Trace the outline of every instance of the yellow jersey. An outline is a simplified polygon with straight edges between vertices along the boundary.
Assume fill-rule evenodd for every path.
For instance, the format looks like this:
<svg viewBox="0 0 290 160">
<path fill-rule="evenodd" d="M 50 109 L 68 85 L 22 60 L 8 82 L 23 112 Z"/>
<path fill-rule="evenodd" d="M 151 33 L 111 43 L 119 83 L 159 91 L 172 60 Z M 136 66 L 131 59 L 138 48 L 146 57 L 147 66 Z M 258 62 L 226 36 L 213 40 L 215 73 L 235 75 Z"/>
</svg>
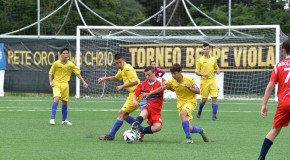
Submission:
<svg viewBox="0 0 290 160">
<path fill-rule="evenodd" d="M 201 76 L 201 80 L 206 79 L 210 79 L 215 78 L 215 71 L 218 67 L 217 60 L 215 57 L 211 56 L 208 58 L 207 58 L 204 56 L 203 56 L 199 58 L 196 63 L 196 68 L 195 72 L 199 72 L 208 74 L 209 76 L 208 78 Z"/>
<path fill-rule="evenodd" d="M 123 80 L 123 83 L 126 84 L 132 82 L 138 81 L 139 84 L 140 82 L 140 81 L 135 70 L 131 65 L 126 63 L 125 61 L 124 64 L 124 65 L 122 69 L 118 69 L 118 71 L 115 76 L 118 80 Z M 130 92 L 134 92 L 135 89 L 137 85 L 129 87 L 126 89 Z"/>
<path fill-rule="evenodd" d="M 166 84 L 166 89 L 170 89 L 171 88 L 175 91 L 177 98 L 177 106 L 178 108 L 184 104 L 189 102 L 195 104 L 196 102 L 196 94 L 191 91 L 186 87 L 185 88 L 185 84 L 190 84 L 190 86 L 193 86 L 197 84 L 195 82 L 191 77 L 183 75 L 183 81 L 180 83 L 172 77 Z"/>
<path fill-rule="evenodd" d="M 70 81 L 71 74 L 73 71 L 76 75 L 80 74 L 80 69 L 70 61 L 68 60 L 66 64 L 62 64 L 61 61 L 62 60 L 58 60 L 54 62 L 50 69 L 49 74 L 50 74 L 54 75 L 53 82 L 54 83 L 68 83 L 68 81 Z"/>
</svg>

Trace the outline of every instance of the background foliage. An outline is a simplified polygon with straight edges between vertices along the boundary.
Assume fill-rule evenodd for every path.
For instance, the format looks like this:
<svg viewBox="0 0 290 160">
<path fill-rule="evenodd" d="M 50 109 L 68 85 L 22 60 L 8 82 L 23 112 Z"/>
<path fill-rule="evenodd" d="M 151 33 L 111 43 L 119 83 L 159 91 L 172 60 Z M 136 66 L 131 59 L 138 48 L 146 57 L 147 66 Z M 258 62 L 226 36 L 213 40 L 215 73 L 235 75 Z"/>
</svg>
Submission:
<svg viewBox="0 0 290 160">
<path fill-rule="evenodd" d="M 92 0 L 82 0 L 81 2 L 90 8 L 96 13 L 115 25 L 124 26 L 132 26 L 137 24 L 150 17 L 160 10 L 163 4 L 163 0 L 121 0 L 100 0 L 96 1 Z M 275 24 L 280 24 L 283 32 L 288 35 L 290 31 L 286 29 L 290 28 L 290 9 L 284 9 L 284 1 L 276 2 L 276 0 L 232 0 L 232 7 L 231 25 L 252 25 Z M 0 0 L 0 34 L 7 33 L 27 26 L 37 21 L 37 0 Z M 84 25 L 79 15 L 74 1 L 71 1 L 52 16 L 41 22 L 41 35 L 75 35 L 75 30 L 77 25 Z M 225 25 L 228 25 L 228 4 L 229 0 L 190 0 L 190 2 L 212 18 Z M 171 5 L 166 11 L 167 23 L 172 15 L 172 20 L 167 24 L 170 26 L 189 26 L 193 25 L 188 16 L 182 2 L 180 0 L 177 7 L 176 12 L 173 12 L 176 4 Z M 68 0 L 41 0 L 41 18 L 45 17 L 55 10 Z M 77 3 L 87 25 L 111 25 L 99 18 L 84 7 L 79 3 Z M 198 26 L 211 25 L 219 25 L 210 20 L 196 10 L 187 3 L 187 6 L 193 19 Z M 162 13 L 141 25 L 158 26 L 163 25 L 162 17 Z M 37 35 L 37 25 L 17 33 L 23 35 Z M 174 0 L 166 0 L 167 4 Z M 71 10 L 69 11 L 70 2 L 72 3 Z"/>
</svg>

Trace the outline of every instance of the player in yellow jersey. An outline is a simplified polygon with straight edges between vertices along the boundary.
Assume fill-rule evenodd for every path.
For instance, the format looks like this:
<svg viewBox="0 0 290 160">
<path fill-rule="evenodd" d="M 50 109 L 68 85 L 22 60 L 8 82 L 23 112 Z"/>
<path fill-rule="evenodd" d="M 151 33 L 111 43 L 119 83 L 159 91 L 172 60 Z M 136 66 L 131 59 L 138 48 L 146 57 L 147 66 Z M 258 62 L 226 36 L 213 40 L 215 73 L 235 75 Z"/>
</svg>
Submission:
<svg viewBox="0 0 290 160">
<path fill-rule="evenodd" d="M 114 125 L 111 130 L 110 133 L 99 137 L 99 140 L 114 140 L 116 132 L 117 132 L 122 125 L 124 120 L 130 124 L 131 126 L 134 121 L 136 120 L 132 117 L 128 115 L 138 108 L 138 107 L 133 106 L 133 97 L 135 89 L 137 85 L 140 81 L 137 76 L 137 74 L 135 70 L 131 65 L 126 63 L 124 57 L 120 54 L 115 54 L 114 57 L 115 62 L 118 68 L 118 72 L 115 76 L 107 77 L 102 77 L 98 79 L 98 83 L 102 83 L 106 81 L 114 81 L 123 80 L 123 84 L 119 86 L 116 87 L 116 91 L 120 91 L 122 89 L 126 89 L 130 92 L 125 103 L 121 109 L 118 114 L 117 120 L 115 121 Z"/>
<path fill-rule="evenodd" d="M 68 83 L 70 79 L 72 72 L 74 72 L 79 79 L 80 79 L 86 89 L 88 85 L 83 78 L 80 73 L 80 69 L 75 66 L 72 62 L 68 60 L 69 56 L 69 49 L 67 48 L 63 48 L 60 52 L 60 59 L 54 62 L 50 69 L 49 74 L 49 83 L 53 90 L 53 95 L 54 101 L 52 105 L 50 122 L 48 122 L 52 125 L 56 124 L 55 123 L 55 117 L 59 100 L 63 101 L 62 102 L 62 124 L 65 125 L 72 125 L 72 123 L 67 120 L 68 107 L 67 102 L 68 104 L 69 92 L 69 85 Z"/>
<path fill-rule="evenodd" d="M 159 93 L 162 90 L 167 89 L 171 90 L 175 92 L 177 97 L 177 107 L 179 115 L 186 138 L 182 143 L 185 144 L 189 144 L 193 143 L 193 141 L 190 134 L 193 133 L 199 133 L 202 137 L 205 143 L 209 141 L 207 137 L 205 136 L 204 129 L 191 125 L 193 117 L 192 114 L 193 111 L 196 107 L 196 94 L 200 94 L 200 91 L 194 80 L 190 77 L 188 76 L 182 75 L 182 69 L 181 65 L 177 64 L 174 64 L 170 69 L 171 74 L 173 78 L 170 79 L 165 85 L 165 87 L 163 86 L 149 93 L 145 94 L 143 94 L 143 96 L 148 97 L 153 94 Z"/>
<path fill-rule="evenodd" d="M 196 114 L 197 118 L 201 117 L 202 110 L 206 102 L 209 95 L 210 94 L 212 101 L 212 120 L 218 120 L 217 116 L 218 106 L 218 102 L 217 98 L 218 94 L 218 87 L 216 78 L 215 74 L 219 74 L 220 72 L 219 66 L 218 66 L 216 58 L 210 55 L 210 47 L 208 43 L 204 43 L 203 46 L 203 56 L 198 59 L 196 63 L 196 69 L 195 71 L 197 75 L 201 77 L 200 86 L 201 92 L 201 96 L 202 98 L 199 105 L 198 113 Z"/>
</svg>

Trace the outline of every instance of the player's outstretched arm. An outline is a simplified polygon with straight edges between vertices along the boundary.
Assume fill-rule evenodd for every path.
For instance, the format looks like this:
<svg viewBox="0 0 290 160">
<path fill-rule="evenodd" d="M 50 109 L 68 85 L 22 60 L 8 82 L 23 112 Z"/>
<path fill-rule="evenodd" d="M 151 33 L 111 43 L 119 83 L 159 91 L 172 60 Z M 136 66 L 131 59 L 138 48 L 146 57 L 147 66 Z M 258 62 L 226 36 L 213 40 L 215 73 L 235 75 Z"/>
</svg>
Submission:
<svg viewBox="0 0 290 160">
<path fill-rule="evenodd" d="M 133 81 L 135 82 L 130 82 L 116 87 L 116 91 L 120 91 L 122 89 L 134 86 L 138 84 L 138 81 Z"/>
<path fill-rule="evenodd" d="M 75 75 L 80 79 L 86 89 L 87 87 L 88 89 L 88 85 L 80 74 Z"/>
<path fill-rule="evenodd" d="M 150 93 L 143 93 L 140 95 L 144 97 L 147 98 L 151 95 L 156 94 L 165 90 L 166 88 L 164 84 L 163 86 L 161 86 L 158 88 L 154 90 L 149 92 Z"/>
<path fill-rule="evenodd" d="M 110 77 L 102 77 L 98 79 L 98 83 L 102 83 L 106 81 L 118 81 L 118 79 L 116 77 L 112 76 Z"/>
</svg>

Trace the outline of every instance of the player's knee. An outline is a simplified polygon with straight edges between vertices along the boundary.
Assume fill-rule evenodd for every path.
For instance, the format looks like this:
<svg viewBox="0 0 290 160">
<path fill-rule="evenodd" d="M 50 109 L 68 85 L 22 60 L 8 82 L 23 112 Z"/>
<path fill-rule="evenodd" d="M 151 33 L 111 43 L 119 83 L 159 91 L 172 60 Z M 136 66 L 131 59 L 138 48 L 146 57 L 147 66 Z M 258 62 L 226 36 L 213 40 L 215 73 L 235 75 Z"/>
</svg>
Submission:
<svg viewBox="0 0 290 160">
<path fill-rule="evenodd" d="M 122 110 L 120 110 L 118 114 L 118 120 L 125 120 L 123 119 L 128 118 L 126 117 L 130 114 L 126 112 L 125 112 Z"/>
<path fill-rule="evenodd" d="M 161 130 L 162 126 L 160 123 L 156 123 L 158 124 L 152 126 L 152 132 L 157 132 Z"/>
<path fill-rule="evenodd" d="M 200 102 L 200 103 L 205 104 L 207 100 L 208 99 L 202 99 Z"/>
</svg>

